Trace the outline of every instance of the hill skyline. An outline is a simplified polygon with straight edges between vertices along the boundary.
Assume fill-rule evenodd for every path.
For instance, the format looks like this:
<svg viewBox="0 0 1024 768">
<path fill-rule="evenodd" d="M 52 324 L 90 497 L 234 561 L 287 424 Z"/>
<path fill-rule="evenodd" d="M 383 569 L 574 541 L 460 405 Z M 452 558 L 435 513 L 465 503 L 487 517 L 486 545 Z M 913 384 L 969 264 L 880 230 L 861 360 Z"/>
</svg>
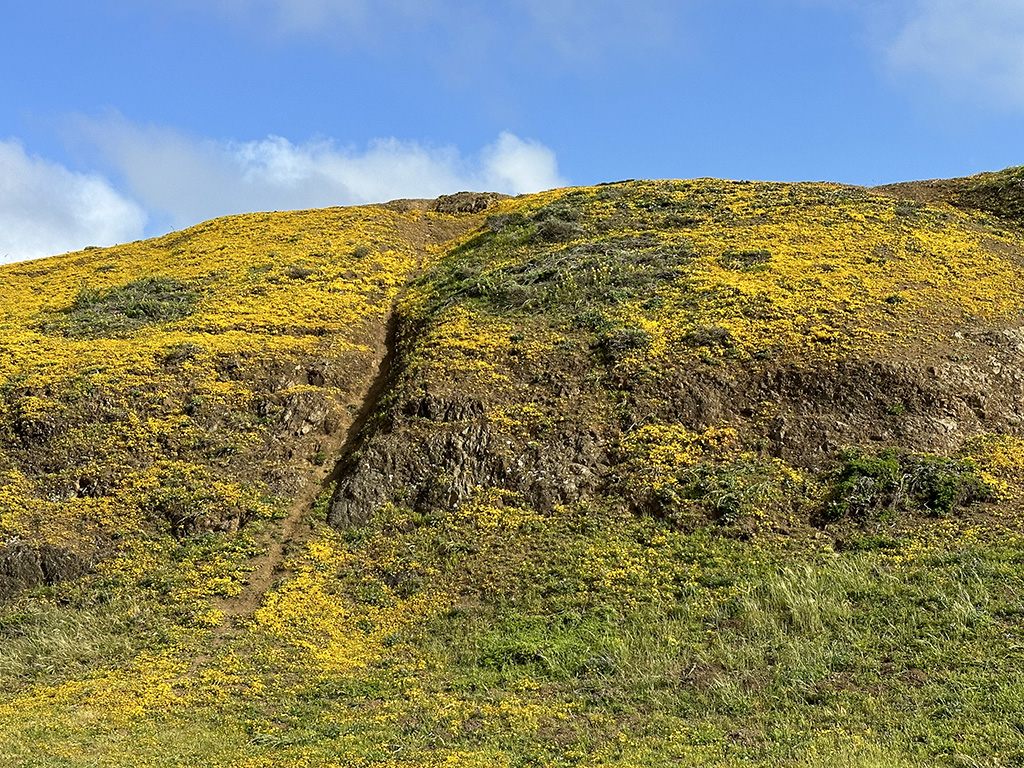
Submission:
<svg viewBox="0 0 1024 768">
<path fill-rule="evenodd" d="M 871 186 L 915 178 L 962 176 L 1019 162 L 1018 136 L 1024 133 L 1024 96 L 1021 92 L 1022 9 L 1006 0 L 868 2 L 784 0 L 712 3 L 645 0 L 628 8 L 613 2 L 511 0 L 462 2 L 456 14 L 439 2 L 340 0 L 178 0 L 130 5 L 106 0 L 86 6 L 66 0 L 47 0 L 6 9 L 10 39 L 0 52 L 0 66 L 19 75 L 4 79 L 0 92 L 0 253 L 17 259 L 154 236 L 220 215 L 367 203 L 477 189 L 516 193 L 629 178 L 748 178 L 779 181 L 828 180 Z"/>
<path fill-rule="evenodd" d="M 1024 0 L 39 0 L 4 3 L 0 88 L 0 768 L 1008 768 L 1024 760 Z"/>
</svg>

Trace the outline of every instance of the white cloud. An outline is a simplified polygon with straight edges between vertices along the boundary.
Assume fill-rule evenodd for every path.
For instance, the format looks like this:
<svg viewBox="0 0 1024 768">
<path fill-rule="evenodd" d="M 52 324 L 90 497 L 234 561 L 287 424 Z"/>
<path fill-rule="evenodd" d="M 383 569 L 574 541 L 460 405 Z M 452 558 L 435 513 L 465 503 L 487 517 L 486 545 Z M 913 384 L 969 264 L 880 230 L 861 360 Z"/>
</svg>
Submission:
<svg viewBox="0 0 1024 768">
<path fill-rule="evenodd" d="M 888 49 L 890 63 L 899 70 L 927 75 L 941 84 L 965 94 L 979 95 L 1010 107 L 1024 107 L 1024 2 L 1020 0 L 913 0 L 910 13 Z"/>
<path fill-rule="evenodd" d="M 506 132 L 474 155 L 465 155 L 456 148 L 389 139 L 379 139 L 360 149 L 344 147 L 328 139 L 297 144 L 277 136 L 241 142 L 194 138 L 168 128 L 139 126 L 119 117 L 103 119 L 77 119 L 72 132 L 98 150 L 105 166 L 124 183 L 132 198 L 117 190 L 105 176 L 73 172 L 59 163 L 28 155 L 18 141 L 0 141 L 0 262 L 34 258 L 94 245 L 107 245 L 143 237 L 147 218 L 177 229 L 219 215 L 259 210 L 284 210 L 377 202 L 404 197 L 431 197 L 462 190 L 498 191 L 516 194 L 563 186 L 554 152 L 541 144 Z"/>
<path fill-rule="evenodd" d="M 539 191 L 565 185 L 565 181 L 559 176 L 555 153 L 540 143 L 524 140 L 508 132 L 503 132 L 495 143 L 486 148 L 482 154 L 482 169 L 478 172 L 476 189 L 520 193 Z"/>
<path fill-rule="evenodd" d="M 379 202 L 402 197 L 431 197 L 465 189 L 525 193 L 564 185 L 553 151 L 542 145 L 505 132 L 475 156 L 466 157 L 453 147 L 436 147 L 394 139 L 378 139 L 362 150 L 341 146 L 328 139 L 297 144 L 277 136 L 246 142 L 225 142 L 190 137 L 170 129 L 138 126 L 120 117 L 100 120 L 80 119 L 76 130 L 93 144 L 134 195 L 153 212 L 164 215 L 176 228 L 219 215 L 254 210 L 281 210 Z"/>
<path fill-rule="evenodd" d="M 0 141 L 0 262 L 34 258 L 81 248 L 89 244 L 106 245 L 136 239 L 142 235 L 146 217 L 140 206 L 118 193 L 103 177 L 73 172 L 59 164 L 29 155 L 18 141 Z"/>
</svg>

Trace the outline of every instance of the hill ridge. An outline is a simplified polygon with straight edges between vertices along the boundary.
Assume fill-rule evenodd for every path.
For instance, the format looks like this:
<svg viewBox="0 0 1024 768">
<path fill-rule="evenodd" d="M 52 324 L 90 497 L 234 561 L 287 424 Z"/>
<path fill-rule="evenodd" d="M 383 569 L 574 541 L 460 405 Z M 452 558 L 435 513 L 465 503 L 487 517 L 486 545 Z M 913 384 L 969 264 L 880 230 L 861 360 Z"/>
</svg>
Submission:
<svg viewBox="0 0 1024 768">
<path fill-rule="evenodd" d="M 833 184 L 690 180 L 632 181 L 509 197 L 484 192 L 359 207 L 222 217 L 157 239 L 0 268 L 0 762 L 18 766 L 420 766 L 929 765 L 961 760 L 993 765 L 1019 754 L 1021 650 L 1007 640 L 1020 632 L 1024 427 L 1024 235 L 1013 217 L 1014 169 L 916 198 L 902 187 L 876 190 Z"/>
</svg>

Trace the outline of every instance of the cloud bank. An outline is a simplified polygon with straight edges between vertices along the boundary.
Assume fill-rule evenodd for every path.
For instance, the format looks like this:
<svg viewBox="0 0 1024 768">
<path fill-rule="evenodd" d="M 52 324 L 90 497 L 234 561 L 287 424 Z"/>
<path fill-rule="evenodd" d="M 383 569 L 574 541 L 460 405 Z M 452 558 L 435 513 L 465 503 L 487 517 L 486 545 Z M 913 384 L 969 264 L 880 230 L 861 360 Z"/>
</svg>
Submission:
<svg viewBox="0 0 1024 768">
<path fill-rule="evenodd" d="M 145 228 L 148 221 L 162 228 L 181 228 L 216 216 L 260 210 L 284 210 L 370 203 L 405 197 L 432 197 L 462 190 L 496 191 L 517 194 L 564 186 L 554 152 L 542 144 L 504 132 L 480 151 L 466 156 L 453 146 L 433 146 L 390 138 L 376 140 L 361 148 L 345 147 L 330 139 L 294 143 L 277 135 L 250 141 L 221 141 L 192 137 L 169 128 L 140 126 L 120 117 L 76 120 L 72 133 L 96 151 L 105 175 L 77 173 L 55 162 L 28 155 L 19 141 L 0 141 L 0 262 L 29 259 L 94 245 L 108 245 L 158 233 Z"/>
<path fill-rule="evenodd" d="M 899 71 L 921 74 L 964 94 L 979 95 L 1010 108 L 1024 108 L 1024 3 L 1019 0 L 914 0 L 909 15 L 888 48 L 889 61 Z"/>
<path fill-rule="evenodd" d="M 139 126 L 120 118 L 78 121 L 78 131 L 99 150 L 102 160 L 146 208 L 179 227 L 216 216 L 253 210 L 282 210 L 378 202 L 403 197 L 431 197 L 464 189 L 525 193 L 564 185 L 554 152 L 543 145 L 506 132 L 478 153 L 467 157 L 451 146 L 436 147 L 391 138 L 375 140 L 363 149 L 342 146 L 328 139 L 296 144 L 278 135 L 251 141 L 220 141 L 191 137 L 167 128 Z"/>
<path fill-rule="evenodd" d="M 28 155 L 19 141 L 0 141 L 0 262 L 34 258 L 81 248 L 89 244 L 105 245 L 137 239 L 142 236 L 147 216 L 141 207 L 114 189 L 110 183 L 100 176 L 73 172 L 60 164 Z"/>
</svg>

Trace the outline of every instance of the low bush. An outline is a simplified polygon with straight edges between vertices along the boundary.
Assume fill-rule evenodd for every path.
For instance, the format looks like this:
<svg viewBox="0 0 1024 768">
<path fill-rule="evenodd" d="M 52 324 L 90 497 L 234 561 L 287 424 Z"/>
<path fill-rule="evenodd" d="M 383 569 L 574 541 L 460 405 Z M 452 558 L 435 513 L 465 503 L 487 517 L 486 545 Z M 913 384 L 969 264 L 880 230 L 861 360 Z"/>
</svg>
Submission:
<svg viewBox="0 0 1024 768">
<path fill-rule="evenodd" d="M 145 277 L 120 286 L 103 290 L 83 288 L 68 308 L 49 317 L 42 325 L 43 331 L 75 338 L 93 338 L 125 335 L 150 325 L 182 319 L 194 312 L 199 296 L 198 292 L 186 283 L 172 278 L 160 277 Z"/>
<path fill-rule="evenodd" d="M 825 522 L 848 518 L 861 522 L 889 517 L 904 512 L 922 511 L 938 516 L 950 514 L 968 505 L 995 499 L 995 489 L 979 472 L 972 460 L 902 452 L 890 449 L 878 454 L 868 454 L 856 448 L 842 453 L 841 463 L 835 474 L 832 491 L 824 509 Z"/>
<path fill-rule="evenodd" d="M 652 340 L 651 334 L 642 328 L 628 327 L 620 327 L 611 329 L 601 333 L 595 345 L 595 350 L 605 363 L 614 364 L 631 354 L 645 351 L 651 346 Z"/>
</svg>

